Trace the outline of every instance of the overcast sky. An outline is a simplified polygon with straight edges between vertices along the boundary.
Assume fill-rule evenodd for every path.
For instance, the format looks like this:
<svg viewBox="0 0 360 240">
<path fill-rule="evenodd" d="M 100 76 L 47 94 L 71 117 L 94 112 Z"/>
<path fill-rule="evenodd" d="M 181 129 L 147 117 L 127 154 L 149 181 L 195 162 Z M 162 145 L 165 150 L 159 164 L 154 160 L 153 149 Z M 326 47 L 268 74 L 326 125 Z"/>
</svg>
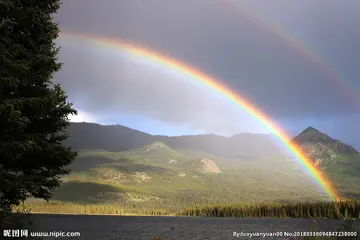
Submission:
<svg viewBox="0 0 360 240">
<path fill-rule="evenodd" d="M 66 0 L 56 16 L 62 30 L 75 33 L 115 38 L 149 48 L 158 53 L 167 55 L 213 77 L 253 103 L 290 133 L 294 135 L 310 124 L 335 137 L 359 147 L 360 97 L 360 29 L 357 25 L 360 21 L 360 0 L 339 1 L 335 0 L 306 0 L 298 1 L 276 0 L 271 1 L 199 0 L 109 0 L 105 1 L 89 0 Z M 121 124 L 151 133 L 175 135 L 204 132 L 230 135 L 242 132 L 266 132 L 259 123 L 242 109 L 207 88 L 192 84 L 194 81 L 187 76 L 130 56 L 119 49 L 111 48 L 66 36 L 59 39 L 61 50 L 60 59 L 64 64 L 62 70 L 54 78 L 62 84 L 79 113 L 75 120 Z"/>
</svg>

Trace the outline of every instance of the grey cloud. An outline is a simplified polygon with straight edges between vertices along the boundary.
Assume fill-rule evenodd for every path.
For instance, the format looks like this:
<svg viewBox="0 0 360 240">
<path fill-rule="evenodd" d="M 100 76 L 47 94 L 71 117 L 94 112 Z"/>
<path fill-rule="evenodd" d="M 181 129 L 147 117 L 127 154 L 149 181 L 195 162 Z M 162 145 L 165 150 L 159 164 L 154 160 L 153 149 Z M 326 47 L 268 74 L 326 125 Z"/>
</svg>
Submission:
<svg viewBox="0 0 360 240">
<path fill-rule="evenodd" d="M 336 136 L 341 140 L 345 141 L 347 143 L 351 144 L 355 147 L 360 151 L 360 127 L 359 129 L 360 115 L 358 114 L 351 114 L 351 115 L 344 117 L 340 117 L 335 120 L 332 127 L 331 134 L 335 135 Z"/>
<path fill-rule="evenodd" d="M 250 129 L 264 132 L 263 128 L 246 113 L 226 100 L 218 97 L 202 87 L 187 83 L 189 79 L 174 72 L 163 72 L 163 68 L 153 69 L 157 66 L 148 66 L 144 63 L 129 60 L 130 58 L 110 49 L 97 52 L 91 51 L 81 43 L 71 45 L 63 48 L 59 57 L 64 63 L 63 69 L 57 74 L 56 78 L 75 102 L 81 101 L 78 105 L 80 109 L 97 115 L 118 112 L 125 112 L 129 114 L 139 114 L 163 121 L 178 124 L 183 124 L 196 129 L 229 135 L 239 131 Z"/>
<path fill-rule="evenodd" d="M 57 17 L 62 29 L 75 32 L 108 36 L 128 40 L 167 54 L 214 76 L 253 102 L 271 116 L 278 119 L 294 119 L 313 116 L 323 118 L 339 115 L 345 115 L 359 110 L 360 104 L 343 92 L 339 87 L 332 84 L 329 78 L 333 78 L 300 54 L 292 46 L 250 17 L 239 7 L 230 1 L 214 0 L 182 1 L 154 0 L 149 1 L 135 0 L 109 1 L 79 0 L 65 1 Z M 132 72 L 134 64 L 122 60 L 123 67 L 114 64 L 120 60 L 108 57 L 101 60 L 89 59 L 89 50 L 80 54 L 68 46 L 63 46 L 61 58 L 65 65 L 57 79 L 65 85 L 68 90 L 81 98 L 83 109 L 117 108 L 125 108 L 129 111 L 145 111 L 137 107 L 146 103 L 154 96 L 159 99 L 152 100 L 157 108 L 149 109 L 147 114 L 153 114 L 167 121 L 196 121 L 184 116 L 205 115 L 209 112 L 207 106 L 212 105 L 218 115 L 215 125 L 223 125 L 224 121 L 231 125 L 242 118 L 231 109 L 226 109 L 222 103 L 217 107 L 217 102 L 205 93 L 199 98 L 198 92 L 185 85 L 171 85 L 175 81 L 164 81 L 162 85 L 146 83 L 144 79 L 155 82 L 167 77 L 142 68 Z M 254 8 L 264 12 L 265 16 L 283 22 L 295 34 L 301 35 L 305 39 L 324 56 L 325 61 L 336 71 L 342 73 L 344 79 L 360 94 L 360 47 L 360 29 L 354 27 L 360 15 L 360 8 L 356 8 L 356 1 L 342 3 L 331 1 L 300 1 L 294 5 L 278 0 L 269 5 L 259 1 L 249 2 Z M 186 105 L 196 105 L 192 110 L 182 108 Z M 180 99 L 174 92 L 188 96 Z M 135 83 L 138 87 L 135 93 L 133 88 Z M 96 101 L 88 97 L 96 95 Z M 175 107 L 177 111 L 167 112 Z M 82 51 L 82 47 L 78 47 L 77 51 Z M 143 97 L 134 99 L 134 95 Z M 155 110 L 159 113 L 149 113 Z"/>
</svg>

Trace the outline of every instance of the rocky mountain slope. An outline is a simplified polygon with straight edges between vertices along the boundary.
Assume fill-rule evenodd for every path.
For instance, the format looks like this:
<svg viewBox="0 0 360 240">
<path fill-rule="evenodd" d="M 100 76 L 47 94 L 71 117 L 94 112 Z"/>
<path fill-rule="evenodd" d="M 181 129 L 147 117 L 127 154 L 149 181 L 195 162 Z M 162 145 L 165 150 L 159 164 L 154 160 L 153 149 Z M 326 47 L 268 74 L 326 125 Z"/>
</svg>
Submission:
<svg viewBox="0 0 360 240">
<path fill-rule="evenodd" d="M 298 145 L 309 158 L 313 161 L 315 165 L 323 165 L 329 163 L 335 163 L 338 161 L 346 161 L 348 157 L 353 155 L 358 157 L 359 153 L 355 148 L 340 141 L 332 138 L 326 134 L 321 132 L 313 127 L 308 127 L 292 140 L 292 142 Z"/>
</svg>

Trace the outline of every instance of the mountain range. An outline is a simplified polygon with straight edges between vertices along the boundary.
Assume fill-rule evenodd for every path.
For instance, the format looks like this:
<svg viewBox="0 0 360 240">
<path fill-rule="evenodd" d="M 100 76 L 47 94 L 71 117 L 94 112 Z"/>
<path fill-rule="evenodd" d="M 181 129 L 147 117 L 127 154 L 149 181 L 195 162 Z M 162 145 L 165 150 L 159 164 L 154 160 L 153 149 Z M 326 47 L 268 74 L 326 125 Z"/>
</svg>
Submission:
<svg viewBox="0 0 360 240">
<path fill-rule="evenodd" d="M 189 135 L 172 137 L 157 135 L 152 135 L 120 125 L 111 125 L 105 126 L 93 123 L 71 123 L 68 129 L 69 138 L 66 143 L 77 149 L 101 149 L 109 151 L 123 151 L 136 148 L 156 142 L 161 142 L 172 148 L 198 150 L 222 156 L 230 157 L 253 158 L 262 157 L 266 155 L 274 155 L 282 153 L 274 137 L 268 134 L 251 134 L 247 133 L 239 134 L 229 137 L 212 134 Z"/>
<path fill-rule="evenodd" d="M 228 137 L 210 134 L 179 136 L 173 137 L 152 135 L 120 125 L 105 126 L 93 123 L 71 123 L 67 130 L 69 137 L 65 143 L 78 151 L 78 156 L 70 166 L 71 173 L 63 177 L 63 183 L 55 192 L 50 205 L 36 200 L 32 201 L 30 208 L 35 211 L 62 212 L 83 213 L 84 205 L 91 205 L 84 209 L 122 208 L 123 212 L 136 213 L 157 210 L 169 213 L 174 213 L 189 207 L 212 204 L 228 204 L 246 202 L 274 202 L 313 201 L 329 197 L 319 186 L 300 163 L 272 135 L 243 133 Z M 345 198 L 360 198 L 360 156 L 355 148 L 334 139 L 310 126 L 293 139 L 292 143 L 298 145 L 315 165 L 325 173 Z"/>
<path fill-rule="evenodd" d="M 123 126 L 119 125 L 103 125 L 92 123 L 71 123 L 67 131 L 70 137 L 65 143 L 72 146 L 76 149 L 100 149 L 117 152 L 133 149 L 156 142 L 161 142 L 172 148 L 202 151 L 224 157 L 229 158 L 235 158 L 244 160 L 268 157 L 290 155 L 284 148 L 275 137 L 269 134 L 259 134 L 243 133 L 228 137 L 212 134 L 189 135 L 169 137 L 170 136 L 153 135 Z M 319 154 L 327 153 L 332 159 L 337 154 L 359 154 L 356 149 L 338 140 L 333 139 L 327 135 L 312 127 L 308 127 L 291 141 L 300 146 L 307 155 L 311 158 L 317 158 Z"/>
</svg>

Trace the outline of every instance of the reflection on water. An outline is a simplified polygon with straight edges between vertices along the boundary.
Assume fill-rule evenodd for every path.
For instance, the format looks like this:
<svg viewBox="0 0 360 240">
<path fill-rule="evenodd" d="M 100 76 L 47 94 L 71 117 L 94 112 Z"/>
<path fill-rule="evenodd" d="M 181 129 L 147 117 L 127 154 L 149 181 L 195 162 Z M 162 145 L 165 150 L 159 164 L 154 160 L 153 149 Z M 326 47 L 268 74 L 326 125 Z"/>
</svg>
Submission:
<svg viewBox="0 0 360 240">
<path fill-rule="evenodd" d="M 252 218 L 242 219 L 227 218 L 179 217 L 151 217 L 129 216 L 95 216 L 73 215 L 32 215 L 33 225 L 33 230 L 38 231 L 76 231 L 81 233 L 81 237 L 76 239 L 96 240 L 100 239 L 109 240 L 121 239 L 122 240 L 151 240 L 156 236 L 162 236 L 166 239 L 171 240 L 200 240 L 207 239 L 211 240 L 248 239 L 247 237 L 236 237 L 234 233 L 255 233 L 260 232 L 264 233 L 277 232 L 291 232 L 305 230 L 311 230 L 315 223 L 319 231 L 332 231 L 345 221 L 341 220 L 318 220 L 302 219 L 277 219 L 273 218 L 263 219 Z M 266 237 L 266 239 L 285 239 L 277 237 Z M 255 236 L 251 239 L 258 239 Z M 360 225 L 359 220 L 356 225 Z M 52 239 L 48 237 L 45 239 Z"/>
</svg>

